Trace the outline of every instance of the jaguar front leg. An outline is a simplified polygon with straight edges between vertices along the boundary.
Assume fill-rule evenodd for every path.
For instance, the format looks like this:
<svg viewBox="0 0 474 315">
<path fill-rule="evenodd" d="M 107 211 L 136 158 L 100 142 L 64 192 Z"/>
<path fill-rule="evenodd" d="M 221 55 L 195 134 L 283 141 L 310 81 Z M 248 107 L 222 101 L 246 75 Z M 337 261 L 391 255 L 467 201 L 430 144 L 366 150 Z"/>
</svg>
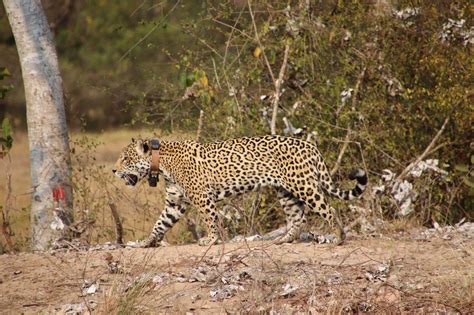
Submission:
<svg viewBox="0 0 474 315">
<path fill-rule="evenodd" d="M 207 229 L 207 236 L 199 239 L 198 244 L 201 246 L 209 246 L 217 243 L 218 239 L 218 216 L 216 206 L 215 196 L 211 193 L 206 193 L 199 196 L 198 200 L 196 200 L 195 204 L 198 209 L 200 214 L 206 225 Z"/>
<path fill-rule="evenodd" d="M 186 210 L 187 203 L 183 195 L 175 185 L 171 185 L 166 188 L 166 193 L 165 208 L 162 212 L 159 218 L 155 224 L 147 240 L 144 242 L 143 247 L 158 247 L 163 238 L 165 233 L 172 228 L 175 223 L 183 216 Z"/>
</svg>

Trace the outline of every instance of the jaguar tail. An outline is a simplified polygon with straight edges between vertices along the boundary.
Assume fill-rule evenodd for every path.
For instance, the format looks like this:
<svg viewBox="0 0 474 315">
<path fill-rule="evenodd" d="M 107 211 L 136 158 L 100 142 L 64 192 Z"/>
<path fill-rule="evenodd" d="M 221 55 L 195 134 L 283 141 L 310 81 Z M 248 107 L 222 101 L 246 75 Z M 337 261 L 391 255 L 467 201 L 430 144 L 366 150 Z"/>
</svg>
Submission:
<svg viewBox="0 0 474 315">
<path fill-rule="evenodd" d="M 363 193 L 366 188 L 368 181 L 367 175 L 365 171 L 361 169 L 353 169 L 349 175 L 349 180 L 357 180 L 357 184 L 353 189 L 349 190 L 343 190 L 339 188 L 335 187 L 335 185 L 326 189 L 329 194 L 333 196 L 342 200 L 352 200 L 357 198 Z"/>
</svg>

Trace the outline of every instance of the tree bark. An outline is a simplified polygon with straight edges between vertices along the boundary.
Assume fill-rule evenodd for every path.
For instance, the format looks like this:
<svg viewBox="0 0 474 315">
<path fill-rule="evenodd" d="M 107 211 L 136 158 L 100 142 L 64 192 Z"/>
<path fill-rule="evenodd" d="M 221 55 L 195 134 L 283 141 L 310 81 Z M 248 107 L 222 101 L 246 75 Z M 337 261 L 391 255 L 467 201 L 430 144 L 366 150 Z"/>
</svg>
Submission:
<svg viewBox="0 0 474 315">
<path fill-rule="evenodd" d="M 31 222 L 32 230 L 32 246 L 34 250 L 44 250 L 65 236 L 67 232 L 67 227 L 72 221 L 72 201 L 71 168 L 68 137 L 63 97 L 62 81 L 60 76 L 57 57 L 52 34 L 42 7 L 40 0 L 3 0 L 4 5 L 15 39 L 20 60 L 24 85 L 26 102 L 32 188 Z M 53 200 L 53 189 L 64 191 L 60 198 L 64 195 L 64 199 L 58 203 Z"/>
</svg>

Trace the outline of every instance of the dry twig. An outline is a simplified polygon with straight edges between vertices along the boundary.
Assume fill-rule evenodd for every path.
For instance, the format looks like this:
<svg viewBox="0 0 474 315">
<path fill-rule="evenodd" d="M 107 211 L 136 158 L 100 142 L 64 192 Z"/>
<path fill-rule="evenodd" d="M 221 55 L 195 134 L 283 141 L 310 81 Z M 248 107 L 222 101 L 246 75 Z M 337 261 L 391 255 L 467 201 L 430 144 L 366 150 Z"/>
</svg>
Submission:
<svg viewBox="0 0 474 315">
<path fill-rule="evenodd" d="M 350 133 L 350 129 L 346 134 L 346 135 L 343 141 L 343 145 L 341 149 L 337 158 L 337 160 L 334 166 L 331 170 L 330 173 L 332 177 L 337 171 L 340 166 L 343 156 L 344 155 L 350 141 L 349 142 Z"/>
<path fill-rule="evenodd" d="M 265 64 L 274 83 L 275 89 L 275 93 L 272 105 L 273 110 L 272 114 L 271 125 L 271 134 L 274 135 L 276 134 L 276 120 L 279 101 L 281 93 L 281 86 L 285 72 L 288 60 L 289 50 L 290 49 L 289 44 L 285 44 L 285 50 L 284 55 L 283 62 L 281 66 L 278 78 L 276 80 L 273 71 L 266 55 L 264 47 L 262 44 L 259 36 L 254 14 L 250 0 L 248 0 L 248 6 L 251 19 L 255 34 L 255 38 L 262 52 L 263 57 Z"/>
<path fill-rule="evenodd" d="M 279 99 L 280 101 L 281 90 L 281 86 L 285 72 L 288 60 L 289 50 L 290 49 L 289 44 L 286 44 L 285 47 L 284 57 L 283 62 L 281 66 L 279 74 L 278 79 L 274 81 L 275 89 L 275 94 L 273 100 L 272 108 L 273 108 L 272 114 L 271 125 L 271 134 L 274 135 L 276 134 L 276 121 L 278 109 Z"/>
<path fill-rule="evenodd" d="M 413 162 L 408 165 L 400 174 L 396 179 L 396 181 L 398 181 L 404 178 L 412 169 L 412 168 L 425 158 L 426 156 L 432 152 L 433 152 L 432 149 L 439 138 L 445 129 L 447 124 L 449 121 L 449 116 L 444 119 L 443 124 L 429 144 L 421 155 Z"/>
<path fill-rule="evenodd" d="M 0 207 L 1 211 L 2 219 L 2 224 L 0 225 L 0 229 L 4 237 L 9 251 L 13 251 L 14 250 L 13 246 L 13 242 L 11 236 L 13 235 L 9 219 L 9 213 L 12 206 L 11 204 L 12 188 L 12 176 L 10 171 L 11 167 L 11 156 L 7 154 L 8 164 L 9 165 L 5 165 L 6 170 L 7 184 L 6 194 L 5 207 Z"/>
<path fill-rule="evenodd" d="M 356 109 L 358 104 L 358 99 L 363 81 L 366 73 L 367 67 L 364 67 L 360 73 L 359 73 L 357 81 L 354 90 L 354 94 L 352 100 L 352 105 L 351 109 L 352 111 Z M 331 175 L 334 175 L 337 171 L 340 166 L 343 157 L 350 141 L 351 127 L 349 127 L 343 142 L 343 145 L 339 153 L 336 163 L 330 172 Z"/>
<path fill-rule="evenodd" d="M 115 204 L 111 201 L 110 200 L 109 204 L 115 224 L 116 230 L 116 240 L 117 244 L 123 244 L 123 228 L 117 208 Z"/>
<path fill-rule="evenodd" d="M 149 32 L 148 32 L 141 38 L 131 47 L 120 57 L 119 62 L 120 62 L 131 53 L 132 50 L 134 49 L 138 46 L 152 34 L 158 27 L 162 25 L 162 24 L 168 17 L 177 7 L 180 3 L 180 0 L 178 0 L 174 5 L 166 14 L 162 19 L 151 28 Z"/>
<path fill-rule="evenodd" d="M 268 69 L 268 70 L 273 82 L 275 82 L 275 78 L 271 67 L 267 57 L 266 56 L 265 49 L 260 40 L 257 27 L 255 20 L 254 13 L 252 9 L 251 0 L 248 0 L 248 4 L 249 12 L 252 22 L 253 28 L 254 28 L 255 36 L 257 42 L 259 46 L 262 51 L 262 54 L 264 58 L 265 63 Z"/>
<path fill-rule="evenodd" d="M 196 141 L 199 142 L 200 142 L 201 138 L 202 128 L 203 127 L 204 111 L 202 110 L 200 110 L 200 114 L 198 122 L 198 126 L 196 134 Z"/>
</svg>

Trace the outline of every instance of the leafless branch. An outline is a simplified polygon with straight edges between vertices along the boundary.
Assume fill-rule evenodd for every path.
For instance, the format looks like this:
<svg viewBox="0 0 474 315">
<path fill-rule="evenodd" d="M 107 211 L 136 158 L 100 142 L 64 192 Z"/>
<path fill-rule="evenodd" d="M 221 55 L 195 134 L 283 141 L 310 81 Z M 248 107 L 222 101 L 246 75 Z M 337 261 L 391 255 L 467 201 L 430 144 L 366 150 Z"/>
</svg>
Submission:
<svg viewBox="0 0 474 315">
<path fill-rule="evenodd" d="M 290 49 L 289 44 L 286 44 L 285 47 L 284 57 L 283 62 L 281 66 L 278 78 L 275 82 L 274 80 L 275 88 L 275 94 L 273 100 L 272 108 L 273 108 L 272 114 L 271 125 L 271 134 L 274 135 L 276 134 L 276 123 L 278 108 L 281 92 L 281 86 L 285 72 L 288 60 L 289 50 Z"/>
<path fill-rule="evenodd" d="M 123 228 L 117 208 L 115 204 L 111 201 L 110 200 L 109 204 L 115 224 L 116 230 L 116 240 L 117 244 L 123 244 Z"/>
<path fill-rule="evenodd" d="M 1 231 L 4 237 L 9 251 L 13 251 L 13 243 L 11 237 L 12 233 L 9 218 L 9 212 L 11 208 L 12 185 L 11 184 L 12 180 L 12 176 L 10 171 L 11 167 L 11 156 L 7 154 L 7 159 L 8 165 L 5 165 L 6 170 L 7 190 L 6 192 L 5 207 L 0 207 L 1 211 L 2 219 L 2 223 L 0 226 Z"/>
<path fill-rule="evenodd" d="M 175 9 L 176 9 L 180 2 L 180 0 L 178 0 L 174 5 L 161 20 L 152 27 L 148 33 L 147 33 L 141 38 L 131 47 L 120 57 L 119 62 L 121 61 L 131 53 L 131 51 L 141 44 L 144 40 L 150 36 L 152 32 L 154 32 L 158 27 L 162 25 L 162 24 Z"/>
<path fill-rule="evenodd" d="M 230 44 L 234 35 L 234 31 L 239 29 L 236 28 L 242 15 L 243 10 L 240 10 L 240 12 L 235 22 L 228 39 L 227 40 L 222 64 L 223 74 L 224 79 L 227 86 L 229 90 L 233 88 L 229 81 L 228 75 L 227 74 L 227 70 L 232 64 L 228 66 L 227 65 L 227 58 L 229 50 Z M 233 97 L 238 107 L 239 111 L 239 113 L 241 112 L 241 108 L 239 100 L 236 95 L 235 92 L 233 96 Z M 240 52 L 236 58 L 236 61 L 239 57 L 240 59 Z"/>
<path fill-rule="evenodd" d="M 252 21 L 253 29 L 254 27 L 255 37 L 257 42 L 262 51 L 262 54 L 266 65 L 273 82 L 275 82 L 275 77 L 273 73 L 273 71 L 268 60 L 266 56 L 265 49 L 260 40 L 259 34 L 258 33 L 258 29 L 255 20 L 254 13 L 252 9 L 251 0 L 248 0 L 248 4 L 250 16 Z"/>
<path fill-rule="evenodd" d="M 444 119 L 443 124 L 429 144 L 420 156 L 413 162 L 408 165 L 400 174 L 396 179 L 397 181 L 403 179 L 412 169 L 412 168 L 425 158 L 431 152 L 433 152 L 432 149 L 441 135 L 444 131 L 449 121 L 449 116 Z"/>
<path fill-rule="evenodd" d="M 284 123 L 287 130 L 288 130 L 288 134 L 291 136 L 294 136 L 294 132 L 292 126 L 288 120 L 288 118 L 287 117 L 283 117 L 283 119 L 282 119 Z"/>
<path fill-rule="evenodd" d="M 366 73 L 367 67 L 364 67 L 360 73 L 359 73 L 357 81 L 354 90 L 354 94 L 352 100 L 352 106 L 351 110 L 354 111 L 357 107 L 358 103 L 358 99 L 360 92 L 361 87 Z M 339 153 L 336 163 L 330 172 L 332 176 L 333 175 L 335 174 L 340 166 L 341 162 L 349 143 L 351 131 L 351 127 L 349 127 L 345 136 L 344 140 L 343 145 Z"/>
<path fill-rule="evenodd" d="M 331 176 L 335 174 L 340 166 L 341 162 L 349 143 L 350 131 L 348 131 L 344 139 L 343 145 L 338 155 L 337 161 L 336 162 L 333 168 L 332 168 L 330 172 Z"/>
<path fill-rule="evenodd" d="M 57 32 L 55 31 L 62 25 L 66 24 L 73 11 L 75 2 L 71 0 L 66 0 L 62 8 L 62 12 L 58 15 L 58 18 L 54 21 L 50 23 L 50 27 L 53 32 Z"/>
<path fill-rule="evenodd" d="M 254 13 L 252 9 L 251 0 L 248 0 L 248 6 L 255 34 L 255 38 L 259 46 L 262 51 L 263 58 L 268 69 L 270 75 L 275 86 L 275 93 L 272 105 L 273 110 L 272 114 L 271 125 L 271 134 L 274 135 L 276 134 L 276 122 L 278 106 L 281 93 L 281 86 L 285 72 L 287 64 L 289 52 L 289 44 L 285 44 L 285 50 L 284 55 L 283 62 L 281 66 L 278 78 L 276 80 L 273 71 L 266 55 L 264 47 L 261 42 L 258 32 L 258 29 L 256 24 L 255 19 Z"/>
<path fill-rule="evenodd" d="M 204 111 L 202 110 L 200 110 L 200 114 L 198 123 L 198 127 L 196 135 L 196 141 L 199 142 L 200 142 L 201 138 L 202 128 L 203 127 Z"/>
<path fill-rule="evenodd" d="M 217 72 L 217 69 L 216 64 L 214 58 L 211 58 L 213 64 L 214 76 L 215 74 L 217 84 L 220 90 L 222 88 L 220 82 L 219 76 Z"/>
</svg>

